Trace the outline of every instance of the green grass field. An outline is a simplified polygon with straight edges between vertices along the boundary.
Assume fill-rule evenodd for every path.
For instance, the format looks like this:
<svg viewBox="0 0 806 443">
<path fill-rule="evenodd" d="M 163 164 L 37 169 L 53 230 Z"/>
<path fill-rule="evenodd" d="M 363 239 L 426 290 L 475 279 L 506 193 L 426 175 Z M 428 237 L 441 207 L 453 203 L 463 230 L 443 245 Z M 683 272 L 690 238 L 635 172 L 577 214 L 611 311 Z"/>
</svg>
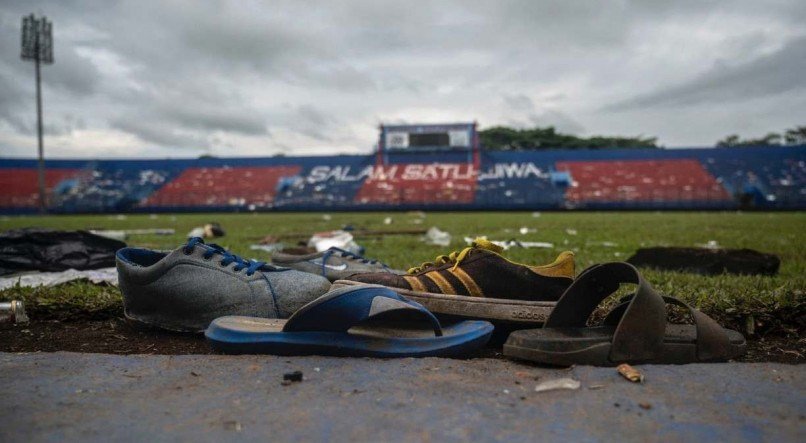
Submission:
<svg viewBox="0 0 806 443">
<path fill-rule="evenodd" d="M 773 277 L 724 275 L 714 277 L 646 270 L 645 275 L 659 291 L 685 299 L 725 324 L 746 332 L 751 323 L 757 334 L 773 333 L 799 336 L 803 332 L 806 293 L 806 213 L 609 212 L 597 213 L 543 213 L 536 217 L 531 212 L 460 212 L 455 213 L 429 213 L 418 223 L 420 215 L 408 213 L 332 213 L 329 221 L 320 213 L 130 215 L 124 217 L 104 215 L 29 217 L 3 217 L 0 222 L 1 229 L 37 226 L 61 229 L 106 229 L 173 228 L 177 233 L 172 236 L 135 236 L 128 239 L 128 244 L 156 248 L 174 249 L 181 244 L 189 229 L 210 221 L 220 222 L 228 235 L 215 241 L 243 256 L 267 260 L 268 254 L 249 250 L 249 245 L 270 234 L 309 233 L 339 228 L 345 224 L 368 229 L 409 229 L 436 226 L 451 233 L 453 238 L 450 249 L 427 245 L 414 235 L 388 235 L 381 237 L 360 237 L 356 240 L 366 248 L 366 255 L 401 269 L 432 260 L 435 256 L 465 247 L 463 238 L 484 235 L 493 240 L 514 239 L 553 242 L 554 249 L 510 249 L 505 255 L 516 261 L 539 265 L 551 261 L 564 249 L 576 252 L 577 272 L 594 263 L 625 260 L 640 246 L 693 246 L 713 240 L 728 248 L 750 248 L 779 255 L 782 262 L 779 275 Z M 54 288 L 13 288 L 0 292 L 0 299 L 25 299 L 30 315 L 67 320 L 100 312 L 117 314 L 123 310 L 118 289 L 82 283 L 72 283 Z M 533 228 L 537 231 L 521 235 L 520 227 Z M 392 225 L 383 224 L 386 217 L 392 217 Z M 569 229 L 576 230 L 576 235 L 568 234 Z"/>
</svg>

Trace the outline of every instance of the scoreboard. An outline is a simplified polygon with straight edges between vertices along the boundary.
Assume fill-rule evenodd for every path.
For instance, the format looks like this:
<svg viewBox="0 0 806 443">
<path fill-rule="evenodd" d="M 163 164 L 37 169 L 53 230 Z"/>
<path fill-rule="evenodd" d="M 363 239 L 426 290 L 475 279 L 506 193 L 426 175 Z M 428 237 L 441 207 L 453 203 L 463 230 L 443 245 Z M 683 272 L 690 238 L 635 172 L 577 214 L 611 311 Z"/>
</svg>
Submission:
<svg viewBox="0 0 806 443">
<path fill-rule="evenodd" d="M 477 146 L 476 123 L 457 123 L 455 124 L 425 124 L 403 125 L 382 125 L 379 143 L 379 151 L 420 151 L 461 150 L 475 150 Z"/>
</svg>

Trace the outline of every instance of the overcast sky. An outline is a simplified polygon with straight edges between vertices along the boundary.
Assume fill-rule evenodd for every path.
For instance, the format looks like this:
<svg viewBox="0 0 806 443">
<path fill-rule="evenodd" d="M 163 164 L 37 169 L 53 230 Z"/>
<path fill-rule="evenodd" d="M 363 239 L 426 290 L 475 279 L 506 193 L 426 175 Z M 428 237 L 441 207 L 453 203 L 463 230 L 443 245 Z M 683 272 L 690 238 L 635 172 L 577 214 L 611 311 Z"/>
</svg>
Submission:
<svg viewBox="0 0 806 443">
<path fill-rule="evenodd" d="M 2 1 L 0 13 L 0 156 L 35 156 L 34 65 L 20 60 L 20 21 L 25 13 L 46 14 L 54 23 L 55 65 L 43 67 L 43 88 L 46 123 L 46 154 L 51 157 L 194 157 L 207 152 L 219 156 L 296 155 L 369 152 L 376 141 L 378 123 L 478 121 L 480 125 L 548 126 L 579 135 L 653 135 L 668 147 L 710 145 L 727 134 L 755 136 L 806 123 L 806 4 L 803 0 L 693 1 L 460 1 L 452 2 L 376 1 L 229 1 Z"/>
</svg>

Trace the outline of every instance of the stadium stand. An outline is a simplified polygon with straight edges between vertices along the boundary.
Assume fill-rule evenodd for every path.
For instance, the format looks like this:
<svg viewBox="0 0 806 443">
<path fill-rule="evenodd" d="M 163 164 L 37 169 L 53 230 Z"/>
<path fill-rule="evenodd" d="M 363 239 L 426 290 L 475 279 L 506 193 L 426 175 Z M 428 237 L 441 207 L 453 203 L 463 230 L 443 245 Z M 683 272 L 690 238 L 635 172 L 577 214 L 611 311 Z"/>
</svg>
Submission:
<svg viewBox="0 0 806 443">
<path fill-rule="evenodd" d="M 126 211 L 140 203 L 175 176 L 175 172 L 162 168 L 159 164 L 147 163 L 132 164 L 116 162 L 107 162 L 101 165 L 93 161 L 77 172 L 70 179 L 61 181 L 52 194 L 51 201 L 56 212 L 69 213 L 89 213 Z"/>
<path fill-rule="evenodd" d="M 477 191 L 475 197 L 475 204 L 488 208 L 513 209 L 528 207 L 544 208 L 549 209 L 563 207 L 565 189 L 571 182 L 564 175 L 562 180 L 557 180 L 557 175 L 552 162 L 547 162 L 533 156 L 526 162 L 521 153 L 491 152 L 482 156 L 481 170 L 477 180 Z"/>
<path fill-rule="evenodd" d="M 278 181 L 274 207 L 297 209 L 302 208 L 315 209 L 346 207 L 353 205 L 353 199 L 362 185 L 366 175 L 371 170 L 373 158 L 366 156 L 340 156 L 331 158 L 332 162 L 322 162 L 320 158 L 312 157 L 307 158 L 309 164 L 305 166 L 295 175 L 283 177 Z"/>
<path fill-rule="evenodd" d="M 463 163 L 434 163 L 426 164 L 407 163 L 376 167 L 372 175 L 365 180 L 354 200 L 359 205 L 440 205 L 451 206 L 473 204 L 476 180 L 472 164 Z"/>
<path fill-rule="evenodd" d="M 98 212 L 286 209 L 290 210 L 433 209 L 511 209 L 612 208 L 646 209 L 667 208 L 691 209 L 746 208 L 771 209 L 806 209 L 806 145 L 793 147 L 673 149 L 550 150 L 509 152 L 486 152 L 470 157 L 467 152 L 411 153 L 386 153 L 382 163 L 376 155 L 163 160 L 48 160 L 46 178 L 51 212 Z M 36 160 L 0 159 L 0 213 L 36 212 L 37 200 Z"/>
<path fill-rule="evenodd" d="M 38 208 L 38 171 L 33 168 L 8 167 L 0 169 L 0 211 L 12 213 Z M 45 175 L 46 192 L 51 193 L 57 184 L 75 175 L 77 171 L 72 169 L 47 169 Z"/>
<path fill-rule="evenodd" d="M 716 150 L 701 160 L 706 168 L 742 206 L 776 208 L 802 207 L 806 198 L 806 156 L 803 148 L 790 148 L 796 151 L 788 151 L 784 149 L 761 149 L 744 151 Z"/>
<path fill-rule="evenodd" d="M 145 200 L 143 207 L 169 207 L 184 208 L 207 207 L 249 207 L 264 208 L 272 204 L 280 178 L 297 174 L 300 168 L 296 166 L 252 167 L 191 167 L 184 170 L 177 178 L 166 184 Z"/>
<path fill-rule="evenodd" d="M 665 207 L 684 206 L 694 202 L 697 206 L 716 205 L 730 201 L 731 197 L 723 186 L 705 170 L 699 161 L 692 159 L 634 160 L 558 162 L 556 168 L 561 171 L 568 171 L 573 180 L 566 193 L 566 200 L 570 205 L 608 203 L 620 203 L 625 206 L 634 205 L 649 205 Z"/>
</svg>

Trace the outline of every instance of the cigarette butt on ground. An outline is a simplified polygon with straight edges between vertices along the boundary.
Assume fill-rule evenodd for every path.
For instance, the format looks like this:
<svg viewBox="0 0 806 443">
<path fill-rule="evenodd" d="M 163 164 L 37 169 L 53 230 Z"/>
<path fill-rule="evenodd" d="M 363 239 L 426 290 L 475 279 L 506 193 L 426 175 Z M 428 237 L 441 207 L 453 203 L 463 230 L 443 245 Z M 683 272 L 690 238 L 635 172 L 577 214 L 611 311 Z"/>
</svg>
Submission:
<svg viewBox="0 0 806 443">
<path fill-rule="evenodd" d="M 624 363 L 625 364 L 620 364 L 617 368 L 618 373 L 628 380 L 635 383 L 643 383 L 644 377 L 642 373 L 628 364 Z"/>
</svg>

